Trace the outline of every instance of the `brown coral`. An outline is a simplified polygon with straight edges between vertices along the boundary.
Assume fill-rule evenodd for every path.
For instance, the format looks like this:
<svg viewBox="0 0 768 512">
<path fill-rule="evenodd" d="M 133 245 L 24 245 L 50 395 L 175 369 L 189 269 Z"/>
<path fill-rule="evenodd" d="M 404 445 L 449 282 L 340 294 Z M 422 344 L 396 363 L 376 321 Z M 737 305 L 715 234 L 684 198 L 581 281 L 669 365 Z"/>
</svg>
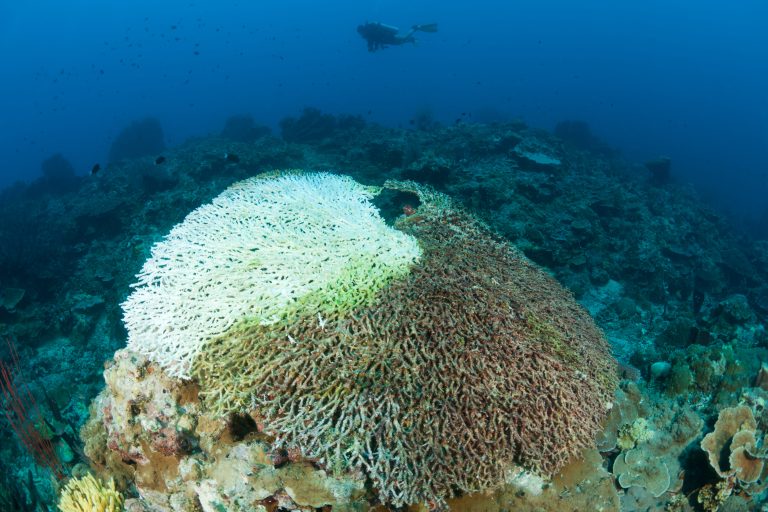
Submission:
<svg viewBox="0 0 768 512">
<path fill-rule="evenodd" d="M 765 458 L 760 456 L 754 456 L 746 446 L 742 446 L 733 449 L 729 458 L 729 462 L 732 468 L 734 468 L 735 476 L 742 482 L 746 484 L 757 482 L 761 475 L 764 467 Z"/>
<path fill-rule="evenodd" d="M 706 435 L 701 442 L 701 448 L 707 452 L 710 464 L 723 479 L 735 473 L 741 474 L 742 470 L 746 476 L 751 477 L 752 471 L 751 462 L 743 469 L 733 464 L 740 462 L 747 462 L 742 452 L 734 457 L 734 450 L 738 448 L 745 450 L 750 441 L 754 447 L 754 433 L 757 426 L 754 416 L 750 408 L 746 406 L 735 407 L 723 409 L 720 413 L 713 432 Z M 722 467 L 720 461 L 721 455 L 727 447 L 731 453 L 729 459 L 730 467 L 726 468 Z M 760 464 L 762 470 L 762 460 Z"/>
<path fill-rule="evenodd" d="M 415 213 L 400 220 L 396 227 L 417 238 L 425 254 L 409 275 L 381 290 L 372 305 L 324 318 L 312 312 L 297 312 L 296 317 L 276 325 L 242 324 L 206 347 L 192 368 L 207 404 L 221 413 L 256 410 L 270 433 L 334 470 L 364 468 L 377 485 L 382 500 L 396 505 L 443 500 L 458 491 L 471 492 L 499 485 L 513 461 L 551 475 L 582 449 L 592 446 L 616 387 L 616 368 L 603 335 L 571 295 L 552 278 L 469 215 L 449 205 L 440 195 L 419 190 L 423 205 Z"/>
<path fill-rule="evenodd" d="M 722 409 L 715 425 L 715 430 L 706 435 L 701 442 L 701 448 L 709 455 L 709 462 L 723 480 L 717 485 L 718 493 L 713 492 L 714 488 L 702 489 L 698 500 L 709 510 L 714 510 L 714 506 L 728 498 L 734 490 L 744 490 L 743 496 L 757 496 L 764 492 L 768 483 L 768 466 L 765 462 L 768 457 L 765 437 L 759 428 L 751 408 L 745 405 Z"/>
</svg>

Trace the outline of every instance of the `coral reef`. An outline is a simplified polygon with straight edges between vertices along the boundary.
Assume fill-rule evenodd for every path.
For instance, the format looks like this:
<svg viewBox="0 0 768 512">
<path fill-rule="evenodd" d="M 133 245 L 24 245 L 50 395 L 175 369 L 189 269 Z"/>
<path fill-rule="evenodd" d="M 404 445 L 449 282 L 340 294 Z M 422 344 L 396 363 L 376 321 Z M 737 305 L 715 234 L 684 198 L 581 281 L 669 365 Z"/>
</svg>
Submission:
<svg viewBox="0 0 768 512">
<path fill-rule="evenodd" d="M 120 487 L 135 486 L 142 498 L 127 498 L 126 505 L 146 506 L 153 510 L 229 510 L 233 511 L 272 510 L 278 504 L 289 509 L 330 507 L 334 510 L 365 511 L 375 509 L 368 481 L 363 472 L 355 471 L 336 476 L 304 457 L 297 451 L 280 448 L 275 438 L 264 433 L 260 418 L 253 413 L 222 418 L 208 411 L 199 397 L 197 384 L 171 378 L 159 366 L 140 355 L 124 349 L 116 353 L 112 365 L 104 372 L 107 386 L 92 406 L 92 416 L 82 433 L 88 455 L 105 479 L 113 476 Z M 447 500 L 451 510 L 503 510 L 514 504 L 516 510 L 586 510 L 591 509 L 618 510 L 618 498 L 609 474 L 603 469 L 598 452 L 591 448 L 558 470 L 551 483 L 513 466 L 507 468 L 502 485 L 493 491 Z M 166 442 L 178 438 L 189 439 L 185 444 Z M 411 508 L 420 511 L 424 504 Z"/>
<path fill-rule="evenodd" d="M 626 490 L 620 497 L 623 510 L 671 507 L 681 500 L 680 494 L 685 484 L 684 462 L 698 447 L 696 441 L 700 436 L 705 424 L 690 406 L 667 399 L 655 389 L 642 383 L 638 385 L 625 379 L 617 391 L 614 406 L 597 441 L 599 449 L 605 453 L 616 453 L 611 470 L 616 479 L 617 485 Z"/>
<path fill-rule="evenodd" d="M 656 186 L 661 186 L 669 184 L 672 178 L 671 171 L 671 159 L 668 157 L 659 157 L 659 158 L 649 161 L 644 164 L 651 175 L 649 181 Z"/>
<path fill-rule="evenodd" d="M 745 483 L 753 483 L 759 478 L 763 468 L 763 461 L 756 449 L 755 431 L 757 424 L 750 408 L 746 406 L 722 409 L 714 427 L 714 431 L 706 435 L 700 445 L 707 453 L 710 464 L 721 477 L 726 478 L 732 476 Z M 727 468 L 722 468 L 721 461 L 725 449 L 727 449 Z"/>
<path fill-rule="evenodd" d="M 74 168 L 70 162 L 60 154 L 55 154 L 43 161 L 41 165 L 41 170 L 42 176 L 33 182 L 26 190 L 26 194 L 34 198 L 46 195 L 51 196 L 57 196 L 71 193 L 77 190 L 82 183 L 82 178 L 78 176 Z"/>
<path fill-rule="evenodd" d="M 208 413 L 199 399 L 197 384 L 172 378 L 157 365 L 139 354 L 122 349 L 115 356 L 113 365 L 105 371 L 106 388 L 93 403 L 91 418 L 82 431 L 86 452 L 98 470 L 112 477 L 123 487 L 134 484 L 142 499 L 129 498 L 126 503 L 144 504 L 155 510 L 255 510 L 279 501 L 287 507 L 316 507 L 331 506 L 342 511 L 344 506 L 357 510 L 367 510 L 367 492 L 362 474 L 333 476 L 295 454 L 277 448 L 272 437 L 260 433 L 254 420 L 248 415 L 224 418 Z"/>
<path fill-rule="evenodd" d="M 135 121 L 124 128 L 117 136 L 110 147 L 108 159 L 109 163 L 112 164 L 125 160 L 146 156 L 156 155 L 165 149 L 165 144 L 163 131 L 160 122 L 154 118 L 147 118 Z"/>
<path fill-rule="evenodd" d="M 224 128 L 222 129 L 221 136 L 239 142 L 252 142 L 262 137 L 268 136 L 272 133 L 269 127 L 257 125 L 252 117 L 247 115 L 243 116 L 233 116 L 227 119 Z"/>
<path fill-rule="evenodd" d="M 605 154 L 609 156 L 616 150 L 611 149 L 607 144 L 595 136 L 587 122 L 578 120 L 567 120 L 556 123 L 553 134 L 567 143 L 579 149 L 589 151 L 598 154 Z"/>
<path fill-rule="evenodd" d="M 320 141 L 328 137 L 332 136 L 337 127 L 337 119 L 331 114 L 323 113 L 318 109 L 312 107 L 308 107 L 303 110 L 302 114 L 299 118 L 287 117 L 280 121 L 281 135 L 283 139 L 289 142 L 300 143 L 308 143 Z"/>
<path fill-rule="evenodd" d="M 465 512 L 503 512 L 513 510 L 517 512 L 581 512 L 586 511 L 619 512 L 620 508 L 619 498 L 611 476 L 602 466 L 602 459 L 599 453 L 592 449 L 583 452 L 560 470 L 551 481 L 542 486 L 532 485 L 525 473 L 513 472 L 508 476 L 506 484 L 491 492 L 475 494 L 448 500 L 449 510 Z M 426 512 L 425 507 L 414 508 L 413 512 Z"/>
<path fill-rule="evenodd" d="M 346 178 L 323 174 L 278 174 L 239 183 L 194 213 L 152 250 L 135 291 L 124 305 L 130 345 L 157 361 L 172 376 L 187 376 L 187 362 L 208 408 L 216 414 L 245 413 L 255 415 L 268 433 L 337 474 L 363 469 L 376 485 L 381 500 L 396 505 L 442 501 L 457 491 L 476 492 L 499 485 L 512 462 L 552 475 L 578 452 L 590 446 L 611 403 L 616 371 L 602 334 L 570 296 L 552 279 L 442 195 L 411 182 L 387 182 L 384 187 L 419 195 L 420 206 L 390 229 L 370 211 L 368 190 Z"/>
<path fill-rule="evenodd" d="M 743 491 L 749 496 L 760 496 L 768 486 L 768 466 L 764 463 L 768 457 L 768 448 L 765 444 L 763 425 L 759 428 L 751 407 L 746 404 L 721 410 L 712 432 L 706 435 L 701 442 L 701 447 L 707 454 L 709 463 L 722 480 L 707 486 L 699 493 L 697 500 L 708 510 L 715 510 L 733 495 Z"/>
<path fill-rule="evenodd" d="M 19 475 L 14 475 L 10 467 L 0 461 L 0 510 L 11 512 L 36 512 L 43 503 L 36 491 L 33 475 L 31 470 L 26 471 L 26 478 Z"/>
<path fill-rule="evenodd" d="M 515 121 L 484 125 L 461 122 L 448 127 L 429 122 L 426 130 L 385 128 L 354 117 L 332 116 L 332 123 L 313 112 L 291 140 L 227 130 L 231 137 L 205 137 L 163 150 L 163 164 L 155 164 L 156 155 L 112 163 L 64 193 L 34 193 L 36 186 L 19 184 L 0 193 L 0 286 L 6 307 L 0 307 L 0 334 L 17 339 L 21 366 L 44 416 L 52 425 L 46 432 L 58 447 L 70 425 L 80 425 L 88 415 L 87 405 L 103 385 L 102 362 L 127 340 L 119 306 L 154 245 L 193 209 L 207 203 L 232 184 L 265 171 L 288 168 L 339 169 L 362 182 L 380 185 L 388 178 L 427 181 L 467 207 L 575 294 L 604 330 L 626 378 L 598 442 L 606 469 L 633 450 L 651 454 L 642 461 L 664 463 L 671 478 L 668 490 L 656 498 L 641 484 L 611 489 L 625 510 L 758 509 L 766 499 L 757 482 L 742 483 L 730 472 L 729 451 L 719 463 L 723 478 L 712 468 L 697 438 L 681 446 L 700 421 L 699 436 L 711 432 L 721 410 L 748 405 L 756 422 L 754 449 L 742 444 L 747 459 L 760 452 L 765 423 L 765 371 L 760 368 L 768 359 L 768 260 L 765 243 L 748 239 L 739 229 L 705 207 L 689 188 L 666 178 L 660 186 L 650 183 L 648 170 L 601 147 L 579 122 L 561 125 L 560 139 Z M 151 501 L 156 508 L 200 508 L 200 495 L 165 478 L 154 487 L 151 467 L 163 476 L 166 461 L 193 455 L 162 455 L 183 449 L 202 454 L 203 474 L 215 456 L 198 446 L 223 442 L 163 417 L 146 424 L 141 411 L 142 395 L 136 390 L 138 407 L 113 421 L 110 432 L 127 431 L 125 440 L 112 436 L 120 450 L 93 450 L 96 444 L 107 445 L 107 431 L 90 422 L 86 437 L 95 463 L 123 468 L 111 472 L 137 510 Z M 6 486 L 20 507 L 50 507 L 54 495 L 47 471 L 35 465 L 1 416 L 0 459 L 13 483 Z M 457 496 L 457 507 L 545 507 L 584 510 L 595 508 L 578 501 L 579 491 L 614 477 L 594 470 L 579 474 L 583 481 L 564 489 L 546 481 L 541 498 L 508 483 L 494 491 L 496 505 L 479 495 Z M 389 221 L 403 213 L 418 221 L 419 201 L 400 192 L 374 199 Z M 234 415 L 233 424 L 271 446 L 276 440 L 250 429 L 266 425 L 261 417 Z M 214 507 L 230 493 L 226 486 L 202 484 L 207 506 Z M 292 497 L 273 486 L 274 495 L 258 505 L 272 511 L 281 503 L 291 508 Z M 319 460 L 303 460 L 292 450 L 289 457 L 276 449 L 274 471 L 294 462 L 319 465 Z M 126 443 L 136 432 L 121 422 L 137 420 L 149 428 L 141 442 Z M 122 455 L 158 448 L 143 465 Z M 141 467 L 140 497 L 129 494 Z M 188 479 L 200 466 L 186 462 L 182 467 Z M 317 315 L 299 325 L 317 330 Z M 204 416 L 187 401 L 177 407 Z M 559 164 L 535 161 L 543 156 L 558 160 Z M 333 510 L 357 506 L 336 502 Z M 79 457 L 75 445 L 65 459 Z M 610 511 L 610 500 L 599 505 Z M 102 414 L 94 403 L 94 418 Z M 335 474 L 329 466 L 324 478 Z"/>
<path fill-rule="evenodd" d="M 667 464 L 656 459 L 655 455 L 642 448 L 632 448 L 621 453 L 614 462 L 613 471 L 617 478 L 618 483 L 624 488 L 635 486 L 641 487 L 645 489 L 657 498 L 668 490 L 672 481 Z"/>
</svg>

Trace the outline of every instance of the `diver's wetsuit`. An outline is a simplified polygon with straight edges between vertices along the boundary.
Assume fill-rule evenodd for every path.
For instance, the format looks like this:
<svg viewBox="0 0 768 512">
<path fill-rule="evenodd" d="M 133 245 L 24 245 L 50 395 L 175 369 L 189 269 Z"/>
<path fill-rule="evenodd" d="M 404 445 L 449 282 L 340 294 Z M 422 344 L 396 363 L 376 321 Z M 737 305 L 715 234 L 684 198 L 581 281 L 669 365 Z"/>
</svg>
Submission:
<svg viewBox="0 0 768 512">
<path fill-rule="evenodd" d="M 384 48 L 390 45 L 400 45 L 407 42 L 415 42 L 412 32 L 404 36 L 398 36 L 398 28 L 376 22 L 370 22 L 357 27 L 358 32 L 367 42 L 369 52 L 373 52 L 379 49 Z"/>
</svg>

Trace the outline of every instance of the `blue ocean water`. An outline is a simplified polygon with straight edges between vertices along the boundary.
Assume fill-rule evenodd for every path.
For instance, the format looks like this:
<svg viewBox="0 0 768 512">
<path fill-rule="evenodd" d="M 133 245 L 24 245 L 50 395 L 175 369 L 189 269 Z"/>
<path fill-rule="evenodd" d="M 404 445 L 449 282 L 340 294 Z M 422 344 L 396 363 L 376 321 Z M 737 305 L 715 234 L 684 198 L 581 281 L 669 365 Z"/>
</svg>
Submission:
<svg viewBox="0 0 768 512">
<path fill-rule="evenodd" d="M 137 118 L 149 115 L 160 119 L 169 144 L 219 130 L 226 117 L 248 112 L 260 123 L 276 126 L 280 119 L 310 105 L 329 112 L 357 114 L 386 125 L 403 125 L 420 110 L 429 109 L 439 121 L 451 122 L 466 112 L 479 121 L 520 117 L 533 126 L 551 129 L 559 120 L 576 119 L 588 122 L 597 135 L 637 160 L 664 155 L 672 157 L 676 174 L 697 184 L 718 205 L 740 214 L 758 215 L 766 208 L 768 161 L 768 32 L 768 6 L 760 0 L 725 4 L 715 1 L 619 3 L 607 0 L 580 2 L 557 0 L 505 2 L 307 1 L 138 1 L 129 3 L 35 0 L 0 4 L 0 46 L 4 70 L 0 86 L 2 184 L 38 176 L 40 161 L 60 151 L 82 174 L 105 159 L 110 143 L 120 129 Z M 418 44 L 369 54 L 355 27 L 368 19 L 406 29 L 416 23 L 439 23 L 439 33 L 418 35 Z"/>
</svg>

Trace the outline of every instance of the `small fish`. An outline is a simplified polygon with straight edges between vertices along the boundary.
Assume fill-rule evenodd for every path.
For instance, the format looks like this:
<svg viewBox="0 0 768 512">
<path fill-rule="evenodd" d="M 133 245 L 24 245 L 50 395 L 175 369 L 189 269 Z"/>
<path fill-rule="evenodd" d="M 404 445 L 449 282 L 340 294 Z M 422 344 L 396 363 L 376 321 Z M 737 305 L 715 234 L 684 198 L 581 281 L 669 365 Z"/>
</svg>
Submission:
<svg viewBox="0 0 768 512">
<path fill-rule="evenodd" d="M 238 156 L 232 153 L 225 153 L 224 156 L 225 160 L 230 161 L 228 162 L 238 163 L 240 160 Z"/>
<path fill-rule="evenodd" d="M 100 170 L 100 165 L 101 164 L 97 163 L 95 164 L 94 164 L 90 172 L 91 177 L 92 176 L 97 174 Z"/>
<path fill-rule="evenodd" d="M 155 164 L 157 165 L 161 165 L 162 164 L 166 161 L 166 157 L 162 156 L 158 156 L 155 160 Z"/>
</svg>

